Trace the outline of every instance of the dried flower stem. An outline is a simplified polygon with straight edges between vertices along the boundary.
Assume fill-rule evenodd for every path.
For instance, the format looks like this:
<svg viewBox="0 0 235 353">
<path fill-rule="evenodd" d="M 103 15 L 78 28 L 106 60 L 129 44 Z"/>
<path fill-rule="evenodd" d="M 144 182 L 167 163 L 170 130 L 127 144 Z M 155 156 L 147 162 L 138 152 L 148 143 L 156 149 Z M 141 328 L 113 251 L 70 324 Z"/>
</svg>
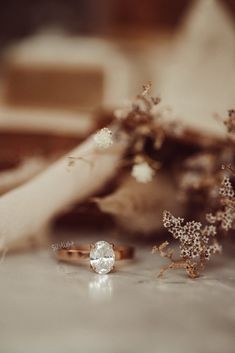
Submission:
<svg viewBox="0 0 235 353">
<path fill-rule="evenodd" d="M 171 249 L 166 251 L 166 247 L 170 244 L 166 241 L 158 247 L 153 247 L 153 252 L 159 252 L 161 256 L 170 260 L 170 264 L 162 268 L 159 275 L 162 276 L 165 271 L 169 269 L 185 269 L 190 278 L 197 278 L 205 268 L 206 261 L 209 261 L 211 255 L 221 252 L 221 248 L 215 238 L 216 232 L 215 226 L 209 225 L 204 226 L 204 228 L 200 222 L 191 221 L 184 224 L 184 219 L 179 217 L 177 218 L 173 216 L 170 212 L 164 210 L 163 219 L 163 224 L 173 236 L 173 237 L 179 241 L 180 255 L 181 259 L 173 259 L 173 250 Z M 210 240 L 213 236 L 213 241 Z"/>
</svg>

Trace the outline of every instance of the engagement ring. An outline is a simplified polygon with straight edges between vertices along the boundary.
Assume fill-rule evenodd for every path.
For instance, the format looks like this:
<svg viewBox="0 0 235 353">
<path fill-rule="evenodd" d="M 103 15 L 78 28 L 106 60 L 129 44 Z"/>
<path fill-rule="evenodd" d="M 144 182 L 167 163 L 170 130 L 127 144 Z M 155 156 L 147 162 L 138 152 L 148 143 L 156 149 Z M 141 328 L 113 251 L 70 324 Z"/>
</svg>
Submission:
<svg viewBox="0 0 235 353">
<path fill-rule="evenodd" d="M 82 260 L 89 260 L 91 268 L 98 274 L 106 274 L 113 270 L 115 265 L 115 261 L 120 260 L 126 260 L 134 258 L 134 248 L 131 246 L 116 246 L 105 241 L 99 241 L 94 244 L 90 244 L 82 245 L 75 246 L 68 249 L 58 249 L 56 252 L 56 256 L 59 261 L 62 261 L 74 263 L 80 262 Z"/>
</svg>

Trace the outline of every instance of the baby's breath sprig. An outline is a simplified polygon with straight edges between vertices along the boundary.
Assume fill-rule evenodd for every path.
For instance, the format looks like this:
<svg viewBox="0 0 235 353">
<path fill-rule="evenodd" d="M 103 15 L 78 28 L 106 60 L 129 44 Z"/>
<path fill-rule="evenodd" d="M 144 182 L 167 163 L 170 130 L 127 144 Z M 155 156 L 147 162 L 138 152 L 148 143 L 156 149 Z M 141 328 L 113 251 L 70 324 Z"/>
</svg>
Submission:
<svg viewBox="0 0 235 353">
<path fill-rule="evenodd" d="M 229 177 L 225 176 L 221 183 L 221 185 L 219 189 L 219 193 L 221 206 L 215 213 L 208 213 L 206 216 L 207 221 L 211 224 L 215 224 L 216 226 L 221 228 L 221 230 L 227 232 L 234 227 L 235 219 L 235 193 Z"/>
<path fill-rule="evenodd" d="M 146 150 L 146 144 L 151 145 L 152 150 L 159 150 L 163 143 L 165 136 L 165 132 L 164 127 L 160 119 L 162 115 L 160 110 L 155 108 L 160 102 L 160 97 L 154 97 L 150 96 L 151 84 L 150 82 L 143 86 L 142 92 L 136 96 L 132 103 L 125 104 L 123 108 L 114 111 L 114 121 L 112 127 L 112 131 L 109 127 L 105 127 L 96 132 L 93 138 L 96 151 L 97 150 L 107 150 L 114 144 L 114 140 L 118 141 L 122 139 L 129 142 L 126 155 L 126 164 L 124 160 L 123 165 L 127 165 L 132 168 L 130 172 L 137 182 L 144 183 L 151 182 L 156 172 L 159 168 L 159 164 Z M 68 162 L 69 166 L 73 166 L 77 158 L 75 157 L 70 157 Z"/>
<path fill-rule="evenodd" d="M 226 127 L 229 134 L 235 134 L 235 111 L 234 109 L 230 109 L 229 111 L 228 109 L 228 115 L 224 120 L 224 124 Z"/>
<path fill-rule="evenodd" d="M 127 106 L 115 112 L 116 121 L 122 134 L 126 135 L 129 140 L 129 147 L 127 153 L 127 157 L 131 163 L 131 175 L 135 178 L 137 182 L 144 183 L 151 182 L 158 169 L 160 164 L 146 151 L 146 144 L 152 145 L 152 150 L 159 150 L 163 143 L 165 136 L 164 128 L 162 123 L 160 124 L 161 113 L 156 108 L 161 101 L 159 97 L 154 97 L 150 96 L 151 84 L 150 82 L 143 86 L 143 91 L 138 95 L 137 95 L 133 102 Z"/>
<path fill-rule="evenodd" d="M 220 253 L 222 249 L 215 237 L 217 232 L 215 225 L 207 225 L 203 226 L 201 222 L 191 221 L 185 223 L 183 218 L 175 217 L 168 211 L 164 211 L 163 216 L 163 225 L 179 243 L 180 257 L 175 259 L 173 257 L 173 250 L 169 250 L 166 252 L 165 250 L 169 243 L 165 242 L 158 247 L 153 247 L 153 252 L 159 252 L 161 256 L 169 259 L 170 261 L 169 265 L 163 267 L 160 271 L 159 276 L 162 276 L 165 271 L 169 269 L 184 269 L 190 278 L 197 278 L 205 268 L 206 263 L 213 254 Z"/>
<path fill-rule="evenodd" d="M 165 136 L 164 128 L 162 122 L 160 124 L 161 112 L 154 108 L 160 103 L 160 97 L 154 97 L 150 96 L 151 84 L 150 82 L 143 86 L 142 92 L 136 96 L 132 103 L 125 104 L 123 108 L 114 111 L 115 139 L 123 139 L 128 140 L 128 149 L 126 154 L 128 163 L 123 163 L 123 165 L 127 165 L 131 167 L 131 175 L 135 178 L 137 182 L 146 183 L 151 182 L 156 172 L 159 168 L 159 164 L 146 150 L 146 144 L 150 144 L 152 146 L 152 150 L 159 150 L 163 143 Z M 113 143 L 113 134 L 109 128 L 105 127 L 97 132 L 94 137 L 94 141 L 98 149 L 108 149 Z"/>
<path fill-rule="evenodd" d="M 228 176 L 224 176 L 224 177 L 219 188 L 219 200 L 220 206 L 214 213 L 210 213 L 206 214 L 206 218 L 209 223 L 215 225 L 223 231 L 227 232 L 234 227 L 235 223 L 235 192 L 232 185 L 230 178 Z M 226 118 L 222 120 L 227 129 L 228 139 L 235 140 L 235 109 L 230 109 Z M 222 164 L 221 169 L 228 171 L 231 175 L 235 176 L 235 171 L 230 162 L 229 164 Z"/>
</svg>

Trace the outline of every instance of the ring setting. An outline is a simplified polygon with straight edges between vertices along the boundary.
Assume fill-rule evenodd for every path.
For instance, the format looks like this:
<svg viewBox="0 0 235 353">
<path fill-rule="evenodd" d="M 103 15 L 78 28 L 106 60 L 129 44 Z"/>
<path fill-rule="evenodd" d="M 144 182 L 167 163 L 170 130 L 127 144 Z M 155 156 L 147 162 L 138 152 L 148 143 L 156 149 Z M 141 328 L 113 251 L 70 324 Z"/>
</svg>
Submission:
<svg viewBox="0 0 235 353">
<path fill-rule="evenodd" d="M 126 260 L 134 258 L 134 248 L 130 246 L 116 246 L 106 241 L 101 240 L 93 244 L 80 245 L 65 249 L 64 248 L 60 249 L 56 252 L 56 256 L 59 261 L 63 261 L 68 262 L 75 263 L 79 262 L 83 260 L 89 260 L 91 269 L 95 272 L 102 275 L 107 274 L 114 270 L 116 260 Z"/>
</svg>

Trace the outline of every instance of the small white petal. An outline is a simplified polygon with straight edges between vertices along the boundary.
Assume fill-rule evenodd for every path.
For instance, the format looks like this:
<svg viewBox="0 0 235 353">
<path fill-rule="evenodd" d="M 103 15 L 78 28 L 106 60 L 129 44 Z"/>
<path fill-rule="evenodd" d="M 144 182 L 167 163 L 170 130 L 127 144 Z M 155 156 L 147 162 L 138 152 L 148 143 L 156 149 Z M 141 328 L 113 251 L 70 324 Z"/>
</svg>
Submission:
<svg viewBox="0 0 235 353">
<path fill-rule="evenodd" d="M 110 129 L 106 128 L 103 128 L 97 132 L 94 137 L 94 140 L 97 147 L 101 149 L 106 149 L 110 147 L 113 143 L 113 139 L 112 132 Z"/>
<path fill-rule="evenodd" d="M 138 182 L 142 183 L 146 183 L 150 182 L 153 178 L 154 174 L 154 170 L 149 166 L 147 162 L 145 162 L 138 164 L 134 165 L 132 169 L 131 174 Z"/>
<path fill-rule="evenodd" d="M 131 110 L 130 108 L 124 108 L 120 109 L 116 109 L 114 112 L 114 116 L 118 119 L 121 120 L 127 118 L 127 117 Z"/>
</svg>

